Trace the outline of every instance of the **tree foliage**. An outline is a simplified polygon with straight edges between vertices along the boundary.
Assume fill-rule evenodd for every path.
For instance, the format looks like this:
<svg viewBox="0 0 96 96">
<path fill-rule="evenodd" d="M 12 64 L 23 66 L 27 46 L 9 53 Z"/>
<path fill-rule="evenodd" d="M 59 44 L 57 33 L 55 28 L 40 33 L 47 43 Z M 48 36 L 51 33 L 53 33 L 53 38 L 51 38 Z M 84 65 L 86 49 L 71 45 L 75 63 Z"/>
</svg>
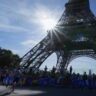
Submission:
<svg viewBox="0 0 96 96">
<path fill-rule="evenodd" d="M 13 54 L 11 50 L 3 49 L 0 48 L 0 66 L 1 68 L 6 67 L 12 68 L 15 67 L 19 66 L 20 58 L 17 54 Z"/>
</svg>

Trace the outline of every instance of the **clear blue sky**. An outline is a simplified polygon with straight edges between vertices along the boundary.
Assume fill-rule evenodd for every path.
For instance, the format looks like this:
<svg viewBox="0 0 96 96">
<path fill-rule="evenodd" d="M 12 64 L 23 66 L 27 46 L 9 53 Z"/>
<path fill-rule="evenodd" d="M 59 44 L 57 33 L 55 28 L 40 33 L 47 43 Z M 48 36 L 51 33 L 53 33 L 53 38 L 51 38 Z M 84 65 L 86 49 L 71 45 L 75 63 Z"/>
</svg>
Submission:
<svg viewBox="0 0 96 96">
<path fill-rule="evenodd" d="M 57 22 L 62 14 L 64 10 L 64 4 L 69 0 L 0 0 L 0 47 L 9 49 L 13 51 L 15 53 L 20 54 L 18 55 L 22 56 L 30 49 L 35 45 L 47 35 L 46 28 L 44 28 L 46 23 L 48 26 L 48 22 L 45 20 L 47 22 L 44 22 L 45 16 L 49 21 L 51 17 L 51 19 L 56 21 Z M 90 0 L 91 8 L 94 14 L 96 14 L 96 0 Z M 50 58 L 51 59 L 55 59 L 55 62 L 51 62 L 52 64 L 55 63 L 56 63 L 56 58 L 55 53 L 53 57 L 52 55 Z M 44 63 L 50 63 L 50 61 L 51 60 L 48 60 Z"/>
</svg>

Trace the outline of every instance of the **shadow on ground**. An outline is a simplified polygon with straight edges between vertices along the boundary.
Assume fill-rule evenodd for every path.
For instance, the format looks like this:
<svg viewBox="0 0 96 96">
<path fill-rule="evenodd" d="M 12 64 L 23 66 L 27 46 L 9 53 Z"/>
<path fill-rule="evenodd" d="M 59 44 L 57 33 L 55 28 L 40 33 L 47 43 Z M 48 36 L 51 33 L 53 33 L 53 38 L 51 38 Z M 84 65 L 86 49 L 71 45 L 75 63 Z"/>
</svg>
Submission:
<svg viewBox="0 0 96 96">
<path fill-rule="evenodd" d="M 0 96 L 96 96 L 96 90 L 94 89 L 78 89 L 74 88 L 76 89 L 72 88 L 67 88 L 55 87 L 57 88 L 49 87 L 36 87 L 28 88 L 30 87 L 22 88 L 16 88 L 13 93 L 12 89 L 9 87 L 7 88 L 3 86 L 0 86 Z"/>
<path fill-rule="evenodd" d="M 96 96 L 96 90 L 94 89 L 95 90 L 91 89 L 79 89 L 65 88 L 61 88 L 57 87 L 59 88 L 55 88 L 41 87 L 35 87 L 31 88 L 19 88 L 15 89 L 15 91 L 9 95 L 7 96 Z"/>
</svg>

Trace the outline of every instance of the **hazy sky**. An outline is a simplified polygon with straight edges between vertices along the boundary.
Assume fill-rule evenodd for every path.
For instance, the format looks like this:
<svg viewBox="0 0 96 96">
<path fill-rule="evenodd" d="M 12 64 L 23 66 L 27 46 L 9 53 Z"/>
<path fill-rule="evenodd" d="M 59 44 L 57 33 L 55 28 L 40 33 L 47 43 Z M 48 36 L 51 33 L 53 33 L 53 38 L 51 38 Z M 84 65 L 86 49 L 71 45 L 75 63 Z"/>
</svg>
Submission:
<svg viewBox="0 0 96 96">
<path fill-rule="evenodd" d="M 20 54 L 18 55 L 22 56 L 35 45 L 47 35 L 47 31 L 46 31 L 50 26 L 50 24 L 52 21 L 54 25 L 57 21 L 58 21 L 64 10 L 64 4 L 69 0 L 0 0 L 0 47 L 10 49 L 15 53 Z M 94 14 L 96 14 L 96 0 L 90 0 L 91 8 Z M 53 54 L 55 56 L 52 56 L 44 63 L 50 63 L 50 61 L 49 59 L 54 59 L 55 62 L 51 62 L 52 64 L 55 63 L 56 63 L 56 56 L 57 55 Z"/>
</svg>

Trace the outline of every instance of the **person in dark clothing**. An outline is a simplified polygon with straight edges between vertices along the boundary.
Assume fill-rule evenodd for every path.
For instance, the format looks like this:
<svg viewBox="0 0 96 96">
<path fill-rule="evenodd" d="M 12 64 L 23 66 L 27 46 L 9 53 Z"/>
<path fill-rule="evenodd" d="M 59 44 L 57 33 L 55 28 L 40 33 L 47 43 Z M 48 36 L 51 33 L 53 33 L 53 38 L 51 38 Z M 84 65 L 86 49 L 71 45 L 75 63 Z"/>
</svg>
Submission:
<svg viewBox="0 0 96 96">
<path fill-rule="evenodd" d="M 69 69 L 70 73 L 71 75 L 73 70 L 72 66 L 70 66 L 70 67 L 70 71 Z"/>
<path fill-rule="evenodd" d="M 83 81 L 84 87 L 87 87 L 88 83 L 87 85 L 88 82 L 87 79 L 88 81 L 88 77 L 86 73 L 85 71 L 82 78 L 83 78 Z"/>
</svg>

